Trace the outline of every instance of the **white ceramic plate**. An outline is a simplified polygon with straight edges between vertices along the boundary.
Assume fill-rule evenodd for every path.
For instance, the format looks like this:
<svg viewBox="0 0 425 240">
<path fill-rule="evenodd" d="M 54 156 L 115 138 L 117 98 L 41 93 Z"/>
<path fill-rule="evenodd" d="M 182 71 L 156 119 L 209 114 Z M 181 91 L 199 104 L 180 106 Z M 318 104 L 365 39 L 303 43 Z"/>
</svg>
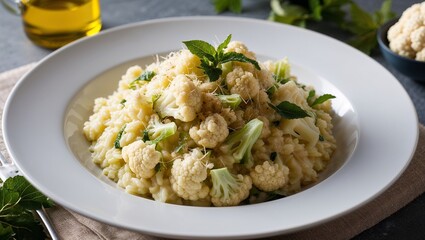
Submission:
<svg viewBox="0 0 425 240">
<path fill-rule="evenodd" d="M 8 149 L 19 168 L 32 184 L 61 205 L 85 215 L 113 225 L 160 236 L 187 238 L 239 238 L 258 237 L 291 232 L 320 224 L 349 212 L 377 196 L 395 181 L 409 163 L 416 146 L 418 134 L 418 124 L 415 110 L 410 99 L 398 81 L 379 64 L 360 52 L 334 39 L 303 29 L 264 21 L 238 18 L 214 17 L 187 17 L 143 22 L 106 31 L 96 36 L 74 43 L 55 52 L 39 63 L 37 67 L 23 77 L 15 87 L 6 104 L 3 121 L 4 137 Z M 204 208 L 165 204 L 130 195 L 102 176 L 100 170 L 91 163 L 88 145 L 81 132 L 82 125 L 91 113 L 94 98 L 109 95 L 117 86 L 117 81 L 127 68 L 136 62 L 143 65 L 154 60 L 153 56 L 182 48 L 184 40 L 199 39 L 217 43 L 223 40 L 229 33 L 233 33 L 233 39 L 242 41 L 262 59 L 279 59 L 287 56 L 293 65 L 293 73 L 299 77 L 299 81 L 314 85 L 319 93 L 333 93 L 337 98 L 333 101 L 335 112 L 335 132 L 338 142 L 338 149 L 328 170 L 323 173 L 320 183 L 292 196 L 261 204 L 224 208 Z"/>
</svg>

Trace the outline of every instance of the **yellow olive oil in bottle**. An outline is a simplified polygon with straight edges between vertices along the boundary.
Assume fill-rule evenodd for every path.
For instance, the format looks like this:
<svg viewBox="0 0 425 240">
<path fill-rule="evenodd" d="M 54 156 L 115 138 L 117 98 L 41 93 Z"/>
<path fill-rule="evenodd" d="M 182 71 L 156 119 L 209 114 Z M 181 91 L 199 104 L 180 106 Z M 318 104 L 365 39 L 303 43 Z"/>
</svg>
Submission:
<svg viewBox="0 0 425 240">
<path fill-rule="evenodd" d="M 89 36 L 98 33 L 102 27 L 99 0 L 21 0 L 21 11 L 25 32 L 29 38 L 38 45 L 48 48 L 58 48 L 68 43 L 85 36 Z"/>
</svg>

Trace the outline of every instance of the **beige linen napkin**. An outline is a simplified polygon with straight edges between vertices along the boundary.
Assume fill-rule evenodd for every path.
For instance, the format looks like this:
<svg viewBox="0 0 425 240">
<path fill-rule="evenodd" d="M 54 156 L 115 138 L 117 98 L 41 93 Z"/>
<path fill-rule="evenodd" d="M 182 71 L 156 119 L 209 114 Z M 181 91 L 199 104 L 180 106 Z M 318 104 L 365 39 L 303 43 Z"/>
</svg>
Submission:
<svg viewBox="0 0 425 240">
<path fill-rule="evenodd" d="M 334 220 L 313 228 L 287 235 L 274 237 L 269 239 L 332 239 L 336 240 L 341 239 L 349 239 L 371 227 L 398 210 L 413 200 L 425 191 L 425 150 L 425 127 L 422 125 L 419 126 L 420 133 L 418 145 L 416 152 L 409 166 L 399 179 L 386 191 L 378 197 L 372 201 L 358 209 L 348 214 Z M 104 224 L 82 216 L 74 212 L 68 210 L 60 206 L 56 206 L 48 211 L 54 225 L 59 235 L 63 239 L 84 239 L 88 240 L 125 239 L 156 240 L 163 239 L 129 231 Z M 0 74 L 0 112 L 3 111 L 4 103 L 11 89 L 19 78 L 36 64 L 29 64 Z M 0 138 L 0 150 L 8 157 L 2 138 Z"/>
</svg>

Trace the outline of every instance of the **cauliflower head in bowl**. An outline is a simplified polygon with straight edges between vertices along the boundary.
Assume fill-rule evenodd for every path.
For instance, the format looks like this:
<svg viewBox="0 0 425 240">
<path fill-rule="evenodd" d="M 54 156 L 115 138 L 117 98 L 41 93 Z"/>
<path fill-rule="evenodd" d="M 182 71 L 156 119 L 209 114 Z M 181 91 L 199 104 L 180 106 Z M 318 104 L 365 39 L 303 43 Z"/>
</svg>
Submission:
<svg viewBox="0 0 425 240">
<path fill-rule="evenodd" d="M 231 206 L 261 202 L 287 196 L 299 192 L 302 187 L 317 181 L 318 175 L 327 166 L 336 147 L 336 141 L 332 132 L 332 109 L 330 100 L 335 97 L 329 94 L 317 95 L 313 87 L 301 84 L 292 74 L 288 60 L 257 62 L 255 54 L 243 42 L 231 41 L 231 34 L 217 48 L 202 40 L 183 41 L 187 48 L 171 53 L 162 60 L 143 67 L 131 66 L 118 82 L 118 88 L 110 96 L 98 98 L 94 101 L 93 113 L 84 124 L 83 131 L 90 144 L 93 162 L 102 169 L 103 173 L 128 193 L 162 202 L 198 206 Z"/>
<path fill-rule="evenodd" d="M 389 42 L 389 46 L 392 51 L 399 55 L 419 61 L 425 61 L 425 2 L 414 4 L 405 10 L 402 14 L 398 22 L 393 25 L 388 31 L 387 36 Z"/>
</svg>

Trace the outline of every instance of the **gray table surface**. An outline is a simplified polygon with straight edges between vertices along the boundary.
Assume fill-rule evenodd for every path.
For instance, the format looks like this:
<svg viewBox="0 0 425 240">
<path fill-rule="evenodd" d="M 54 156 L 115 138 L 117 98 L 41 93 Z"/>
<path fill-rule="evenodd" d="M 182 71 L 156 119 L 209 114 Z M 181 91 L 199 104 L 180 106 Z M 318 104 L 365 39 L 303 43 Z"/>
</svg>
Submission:
<svg viewBox="0 0 425 240">
<path fill-rule="evenodd" d="M 121 25 L 151 19 L 180 16 L 199 15 L 216 15 L 210 0 L 161 0 L 101 0 L 103 26 L 103 30 Z M 22 24 L 20 18 L 9 13 L 0 6 L 0 72 L 15 68 L 42 59 L 53 51 L 35 46 L 28 40 L 22 30 Z M 425 239 L 425 229 L 423 223 L 425 219 L 425 193 L 414 201 L 388 218 L 373 227 L 358 235 L 355 239 Z M 393 73 L 409 94 L 414 103 L 418 113 L 419 120 L 423 125 L 425 122 L 425 85 L 413 81 L 400 74 L 386 63 L 378 50 L 372 54 L 373 58 Z M 266 19 L 270 11 L 269 0 L 243 0 L 244 8 L 243 13 L 236 16 L 262 19 Z M 308 28 L 331 36 L 342 41 L 347 40 L 348 35 L 329 25 L 312 23 Z M 407 0 L 393 0 L 393 10 L 398 14 L 411 5 L 421 1 Z M 356 0 L 363 7 L 369 11 L 373 11 L 379 8 L 381 1 Z M 236 15 L 231 13 L 224 13 L 223 15 Z M 384 85 L 382 91 L 386 90 Z"/>
</svg>

